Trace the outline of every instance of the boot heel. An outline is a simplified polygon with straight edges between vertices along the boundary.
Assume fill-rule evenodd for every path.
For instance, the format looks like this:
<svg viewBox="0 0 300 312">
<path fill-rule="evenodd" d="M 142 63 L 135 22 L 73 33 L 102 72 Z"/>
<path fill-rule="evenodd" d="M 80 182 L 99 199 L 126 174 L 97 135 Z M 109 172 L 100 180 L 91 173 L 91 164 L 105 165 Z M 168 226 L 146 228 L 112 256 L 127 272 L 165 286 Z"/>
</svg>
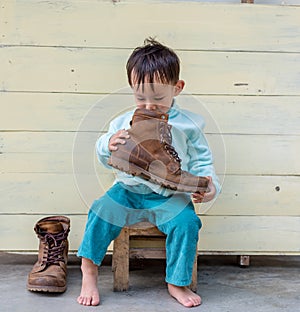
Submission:
<svg viewBox="0 0 300 312">
<path fill-rule="evenodd" d="M 147 179 L 149 179 L 149 177 L 143 173 L 146 173 L 140 168 L 132 163 L 129 163 L 128 160 L 126 160 L 112 156 L 111 157 L 108 162 L 108 166 L 109 165 L 128 174 L 130 174 L 134 176 L 142 176 L 146 178 Z"/>
<path fill-rule="evenodd" d="M 129 166 L 129 162 L 123 159 L 116 157 L 112 155 L 109 159 L 107 164 L 110 166 L 111 166 L 116 169 L 123 171 L 127 173 L 129 173 L 130 169 Z"/>
</svg>

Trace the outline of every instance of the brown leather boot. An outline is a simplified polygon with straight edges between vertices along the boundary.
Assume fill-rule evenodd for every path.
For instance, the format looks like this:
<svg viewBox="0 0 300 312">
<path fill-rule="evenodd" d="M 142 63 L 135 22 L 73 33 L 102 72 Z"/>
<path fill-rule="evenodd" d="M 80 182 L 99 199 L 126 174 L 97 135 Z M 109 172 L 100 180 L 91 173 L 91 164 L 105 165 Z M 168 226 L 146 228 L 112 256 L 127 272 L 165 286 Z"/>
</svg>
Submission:
<svg viewBox="0 0 300 312">
<path fill-rule="evenodd" d="M 181 161 L 177 153 L 172 145 L 171 127 L 168 123 L 168 114 L 160 112 L 143 109 L 136 109 L 131 122 L 131 128 L 127 130 L 130 137 L 124 145 L 118 145 L 118 149 L 112 152 L 108 164 L 120 170 L 136 176 L 140 176 L 153 182 L 161 185 L 167 188 L 183 192 L 198 192 L 202 193 L 206 191 L 208 186 L 208 178 L 195 176 L 185 171 L 181 170 Z"/>
<path fill-rule="evenodd" d="M 66 289 L 67 261 L 68 257 L 68 242 L 67 238 L 70 230 L 70 219 L 64 216 L 52 216 L 41 219 L 37 223 L 34 229 L 40 241 L 39 248 L 38 260 L 33 267 L 32 271 L 29 273 L 27 287 L 30 291 L 53 292 L 64 292 Z"/>
</svg>

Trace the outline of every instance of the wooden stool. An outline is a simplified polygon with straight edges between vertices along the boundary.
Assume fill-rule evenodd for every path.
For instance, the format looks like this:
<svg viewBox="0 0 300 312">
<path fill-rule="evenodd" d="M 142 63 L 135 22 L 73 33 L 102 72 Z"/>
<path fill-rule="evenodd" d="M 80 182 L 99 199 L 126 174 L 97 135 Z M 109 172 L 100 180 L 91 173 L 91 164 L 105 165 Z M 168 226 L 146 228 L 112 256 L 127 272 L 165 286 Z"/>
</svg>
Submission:
<svg viewBox="0 0 300 312">
<path fill-rule="evenodd" d="M 129 284 L 129 258 L 139 258 L 166 259 L 166 253 L 165 248 L 153 248 L 149 247 L 137 248 L 133 248 L 130 244 L 131 241 L 136 239 L 147 238 L 147 241 L 154 240 L 165 240 L 166 235 L 159 231 L 157 227 L 148 222 L 141 222 L 128 227 L 124 227 L 119 236 L 115 239 L 114 244 L 112 260 L 112 270 L 114 273 L 114 285 L 113 287 L 114 291 L 124 291 L 128 290 Z M 192 291 L 196 292 L 197 288 L 197 253 L 196 255 L 193 268 L 192 281 L 191 285 L 189 286 Z"/>
</svg>

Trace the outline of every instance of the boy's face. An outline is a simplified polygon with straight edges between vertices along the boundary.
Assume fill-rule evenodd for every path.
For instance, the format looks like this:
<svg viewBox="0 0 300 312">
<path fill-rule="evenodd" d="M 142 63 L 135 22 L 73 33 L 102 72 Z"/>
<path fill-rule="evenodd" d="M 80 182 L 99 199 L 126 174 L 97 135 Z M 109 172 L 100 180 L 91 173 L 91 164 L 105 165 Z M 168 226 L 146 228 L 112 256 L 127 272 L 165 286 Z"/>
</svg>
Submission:
<svg viewBox="0 0 300 312">
<path fill-rule="evenodd" d="M 136 84 L 132 86 L 133 91 L 136 104 L 138 108 L 143 108 L 151 110 L 157 110 L 161 111 L 165 113 L 169 110 L 173 102 L 173 98 L 179 94 L 182 90 L 184 86 L 184 82 L 180 79 L 175 85 L 171 85 L 159 83 L 145 83 L 138 85 Z"/>
</svg>

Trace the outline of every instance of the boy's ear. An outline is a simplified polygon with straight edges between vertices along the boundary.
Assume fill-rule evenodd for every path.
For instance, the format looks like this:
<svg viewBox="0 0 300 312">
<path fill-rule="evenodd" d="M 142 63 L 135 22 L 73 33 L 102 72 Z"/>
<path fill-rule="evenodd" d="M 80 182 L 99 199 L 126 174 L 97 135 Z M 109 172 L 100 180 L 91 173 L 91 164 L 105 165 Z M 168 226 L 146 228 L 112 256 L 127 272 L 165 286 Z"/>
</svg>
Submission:
<svg viewBox="0 0 300 312">
<path fill-rule="evenodd" d="M 179 95 L 183 89 L 185 85 L 185 82 L 182 80 L 178 80 L 175 86 L 175 96 Z"/>
</svg>

